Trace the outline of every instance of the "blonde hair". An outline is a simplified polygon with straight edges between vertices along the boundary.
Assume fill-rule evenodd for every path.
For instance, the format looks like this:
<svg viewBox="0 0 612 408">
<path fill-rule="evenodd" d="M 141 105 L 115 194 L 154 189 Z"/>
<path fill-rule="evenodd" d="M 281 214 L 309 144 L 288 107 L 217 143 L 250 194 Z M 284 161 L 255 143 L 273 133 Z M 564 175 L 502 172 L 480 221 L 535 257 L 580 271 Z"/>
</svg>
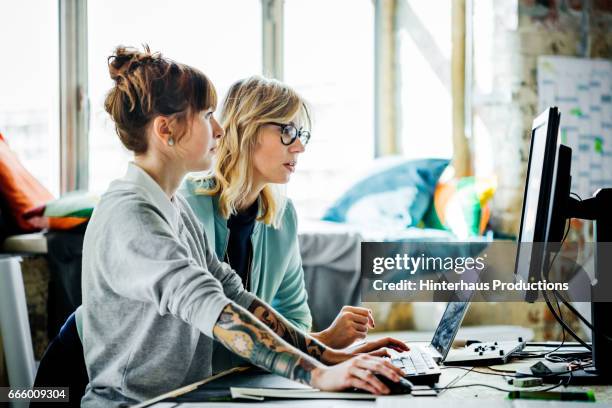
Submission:
<svg viewBox="0 0 612 408">
<path fill-rule="evenodd" d="M 247 196 L 253 187 L 252 157 L 257 145 L 260 127 L 270 122 L 287 123 L 293 120 L 301 121 L 309 130 L 311 124 L 309 108 L 304 100 L 290 87 L 278 81 L 257 76 L 253 76 L 234 83 L 230 88 L 222 106 L 220 121 L 226 135 L 220 139 L 217 150 L 215 167 L 212 177 L 215 181 L 209 187 L 197 189 L 196 194 L 219 195 L 219 210 L 224 219 L 236 213 L 238 208 L 243 207 Z M 278 227 L 285 205 L 284 195 L 268 183 L 259 194 L 259 212 L 257 220 Z"/>
</svg>

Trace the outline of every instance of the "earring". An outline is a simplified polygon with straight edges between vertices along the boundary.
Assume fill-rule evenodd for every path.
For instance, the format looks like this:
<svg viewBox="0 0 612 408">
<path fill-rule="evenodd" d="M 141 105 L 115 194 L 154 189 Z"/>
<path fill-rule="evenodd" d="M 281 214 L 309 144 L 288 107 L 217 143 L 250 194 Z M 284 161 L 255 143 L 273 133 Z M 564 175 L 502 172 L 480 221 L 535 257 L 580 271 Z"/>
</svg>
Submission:
<svg viewBox="0 0 612 408">
<path fill-rule="evenodd" d="M 173 138 L 171 136 L 168 140 L 167 144 L 169 145 L 167 146 L 174 146 L 175 143 Z"/>
</svg>

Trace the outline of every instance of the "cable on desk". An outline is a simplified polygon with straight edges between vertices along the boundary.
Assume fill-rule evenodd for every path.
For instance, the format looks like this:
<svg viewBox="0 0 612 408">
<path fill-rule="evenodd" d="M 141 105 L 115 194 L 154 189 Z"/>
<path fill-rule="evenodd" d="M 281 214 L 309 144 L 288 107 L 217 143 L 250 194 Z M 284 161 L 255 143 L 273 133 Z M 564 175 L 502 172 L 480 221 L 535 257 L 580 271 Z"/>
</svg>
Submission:
<svg viewBox="0 0 612 408">
<path fill-rule="evenodd" d="M 586 353 L 577 353 L 572 355 L 554 354 L 550 354 L 544 357 L 546 360 L 551 362 L 558 363 L 566 363 L 579 365 L 588 364 L 592 364 L 592 354 L 584 352 Z M 580 357 L 582 354 L 582 358 Z"/>
<path fill-rule="evenodd" d="M 555 289 L 552 290 L 553 295 L 557 300 L 560 299 L 563 304 L 579 319 L 593 332 L 593 336 L 598 335 L 604 337 L 607 341 L 612 341 L 612 337 L 608 333 L 604 333 L 602 328 L 595 328 L 590 321 L 587 320 L 578 310 L 573 307 L 569 301 L 562 296 L 560 292 Z M 572 218 L 569 219 L 568 227 L 562 239 L 561 244 L 564 242 L 569 231 L 571 223 Z M 570 192 L 570 196 L 571 195 L 575 196 L 581 203 L 583 201 L 581 197 L 575 192 Z M 554 263 L 555 256 L 549 268 L 552 268 L 552 263 Z M 589 347 L 584 344 L 590 351 L 590 347 Z"/>
<path fill-rule="evenodd" d="M 584 347 L 588 349 L 588 350 L 592 350 L 592 347 L 590 346 L 577 335 L 557 312 L 554 308 L 547 294 L 546 290 L 542 290 L 542 295 L 546 303 L 548 308 L 562 328 L 566 331 L 577 341 Z M 548 267 L 543 267 L 541 272 L 540 277 L 544 279 L 549 280 L 549 274 L 556 259 L 560 252 L 561 251 L 556 252 L 551 261 L 547 266 Z M 567 225 L 566 230 L 560 243 L 560 247 L 564 243 L 567 237 L 570 228 L 571 218 L 569 218 Z M 559 303 L 555 295 L 555 300 Z"/>
<path fill-rule="evenodd" d="M 512 357 L 523 358 L 544 358 L 551 362 L 553 360 L 548 360 L 549 355 L 550 356 L 561 348 L 562 348 L 566 340 L 566 332 L 564 327 L 562 325 L 562 340 L 560 344 L 554 349 L 550 351 L 547 351 L 543 353 L 539 353 L 527 352 L 519 351 L 512 354 Z M 555 299 L 558 310 L 559 316 L 563 319 L 562 311 L 561 306 L 556 298 Z"/>
<path fill-rule="evenodd" d="M 551 378 L 557 376 L 568 374 L 570 374 L 570 378 L 571 377 L 573 372 L 582 371 L 586 368 L 592 367 L 591 363 L 583 365 L 582 365 L 577 368 L 561 372 L 548 374 L 539 376 L 537 377 L 544 378 Z"/>
<path fill-rule="evenodd" d="M 468 384 L 453 386 L 442 387 L 433 389 L 438 390 L 442 390 L 460 388 L 474 387 L 479 386 L 494 389 L 503 392 L 511 392 L 516 390 L 505 389 L 491 385 L 487 384 L 477 383 Z M 541 392 L 548 391 L 552 390 L 561 386 L 565 383 L 561 381 L 554 385 L 550 386 L 546 388 L 535 389 L 531 391 Z"/>
<path fill-rule="evenodd" d="M 468 371 L 462 376 L 458 376 L 448 383 L 446 387 L 451 386 L 456 383 L 462 379 L 466 376 L 472 371 L 473 367 L 466 370 Z M 437 393 L 439 394 L 441 394 L 447 389 L 440 389 L 441 390 Z M 447 368 L 451 368 L 453 367 L 449 367 Z M 431 387 L 434 388 L 435 390 L 435 387 Z M 444 367 L 439 367 L 442 368 Z"/>
<path fill-rule="evenodd" d="M 505 389 L 491 385 L 487 384 L 478 383 L 469 384 L 459 385 L 455 386 L 451 385 L 444 387 L 434 387 L 435 391 L 442 390 L 452 389 L 459 388 L 463 388 L 479 386 L 489 388 L 503 392 L 511 392 L 517 390 L 511 390 Z M 572 377 L 572 372 L 577 370 L 568 371 L 569 376 L 566 382 L 562 380 L 558 383 L 548 387 L 536 389 L 531 390 L 534 391 L 541 392 L 550 391 L 557 388 L 561 386 L 566 386 L 570 384 Z M 564 373 L 557 373 L 554 375 L 559 375 Z"/>
<path fill-rule="evenodd" d="M 491 373 L 480 371 L 474 370 L 474 367 L 450 366 L 446 366 L 444 367 L 439 367 L 442 369 L 457 368 L 481 374 L 490 375 L 502 376 L 507 377 L 518 377 L 515 375 L 510 375 L 517 373 L 514 371 L 510 371 L 495 369 L 491 367 L 484 367 L 490 370 L 500 372 L 498 373 Z M 553 373 L 545 375 L 533 376 L 539 378 L 551 378 L 557 376 L 569 374 L 571 378 L 573 372 L 580 371 L 592 366 L 591 362 L 580 364 L 577 360 L 576 364 L 578 364 L 577 368 L 572 369 L 556 373 Z"/>
<path fill-rule="evenodd" d="M 495 372 L 493 373 L 476 370 L 474 368 L 458 366 L 445 366 L 439 368 L 443 369 L 456 368 L 469 371 L 476 373 L 487 375 L 499 376 L 506 377 L 516 377 L 516 375 L 511 375 L 515 372 L 511 371 L 507 371 L 506 374 L 499 373 Z M 486 368 L 490 369 L 489 367 L 483 367 Z M 497 371 L 492 369 L 490 370 Z"/>
<path fill-rule="evenodd" d="M 553 289 L 553 294 L 555 298 L 560 299 L 563 304 L 578 318 L 595 334 L 599 335 L 603 337 L 608 341 L 612 341 L 612 337 L 606 333 L 602 331 L 604 329 L 595 328 L 590 321 L 587 320 L 579 311 L 574 308 L 568 300 L 563 297 L 561 293 Z"/>
<path fill-rule="evenodd" d="M 509 370 L 505 370 L 494 368 L 490 366 L 486 366 L 487 369 L 501 373 L 515 373 L 515 371 Z"/>
</svg>

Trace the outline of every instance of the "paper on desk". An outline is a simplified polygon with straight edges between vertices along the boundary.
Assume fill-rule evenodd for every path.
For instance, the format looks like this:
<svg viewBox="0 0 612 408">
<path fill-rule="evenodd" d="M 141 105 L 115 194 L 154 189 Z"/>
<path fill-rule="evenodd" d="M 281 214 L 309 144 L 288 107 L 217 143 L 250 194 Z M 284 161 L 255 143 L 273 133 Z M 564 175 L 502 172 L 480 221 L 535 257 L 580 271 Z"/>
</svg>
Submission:
<svg viewBox="0 0 612 408">
<path fill-rule="evenodd" d="M 281 389 L 259 388 L 253 388 L 231 387 L 230 389 L 232 398 L 240 398 L 256 400 L 262 400 L 267 397 L 272 398 L 297 399 L 350 399 L 371 400 L 376 399 L 376 395 L 366 393 L 352 392 L 326 392 L 315 389 Z"/>
<path fill-rule="evenodd" d="M 428 398 L 411 398 L 409 402 L 407 402 L 406 398 L 401 396 L 385 396 L 376 399 L 376 408 L 404 408 L 408 407 L 413 408 L 448 408 L 451 404 L 448 399 Z M 511 401 L 502 399 L 498 400 L 467 400 L 464 399 L 460 400 L 453 400 L 453 403 L 459 403 L 462 408 L 487 408 L 493 406 L 497 408 L 510 408 L 513 406 Z"/>
</svg>

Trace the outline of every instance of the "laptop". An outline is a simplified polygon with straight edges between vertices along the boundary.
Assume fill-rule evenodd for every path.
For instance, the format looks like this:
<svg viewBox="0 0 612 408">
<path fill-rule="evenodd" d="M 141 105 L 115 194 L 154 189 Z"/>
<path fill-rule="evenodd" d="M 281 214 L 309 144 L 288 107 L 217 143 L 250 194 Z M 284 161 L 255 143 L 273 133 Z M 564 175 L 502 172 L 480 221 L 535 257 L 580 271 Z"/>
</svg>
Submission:
<svg viewBox="0 0 612 408">
<path fill-rule="evenodd" d="M 448 354 L 458 330 L 461 325 L 470 303 L 468 302 L 449 302 L 446 307 L 443 315 L 429 344 L 423 345 L 418 344 L 411 346 L 411 350 L 402 353 L 398 353 L 390 359 L 394 365 L 402 369 L 404 376 L 414 384 L 419 385 L 432 385 L 438 382 L 441 372 L 440 368 L 438 364 L 444 361 Z"/>
</svg>

